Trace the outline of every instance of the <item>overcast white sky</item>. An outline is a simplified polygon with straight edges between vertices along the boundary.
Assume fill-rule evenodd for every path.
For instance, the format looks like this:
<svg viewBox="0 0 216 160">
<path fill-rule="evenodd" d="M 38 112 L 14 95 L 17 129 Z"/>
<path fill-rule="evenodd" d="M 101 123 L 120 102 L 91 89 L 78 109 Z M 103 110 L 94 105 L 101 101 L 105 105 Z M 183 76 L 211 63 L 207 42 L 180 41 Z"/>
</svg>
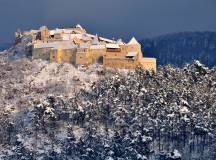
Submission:
<svg viewBox="0 0 216 160">
<path fill-rule="evenodd" d="M 87 31 L 111 38 L 113 37 L 118 38 L 122 38 L 127 41 L 130 37 L 135 36 L 139 39 L 158 35 L 168 33 L 183 31 L 216 31 L 216 0 L 0 0 L 0 43 L 11 41 L 13 40 L 14 32 L 18 27 L 22 30 L 34 28 L 38 28 L 43 25 L 48 25 L 49 28 L 65 26 L 71 26 L 79 23 L 88 29 Z"/>
</svg>

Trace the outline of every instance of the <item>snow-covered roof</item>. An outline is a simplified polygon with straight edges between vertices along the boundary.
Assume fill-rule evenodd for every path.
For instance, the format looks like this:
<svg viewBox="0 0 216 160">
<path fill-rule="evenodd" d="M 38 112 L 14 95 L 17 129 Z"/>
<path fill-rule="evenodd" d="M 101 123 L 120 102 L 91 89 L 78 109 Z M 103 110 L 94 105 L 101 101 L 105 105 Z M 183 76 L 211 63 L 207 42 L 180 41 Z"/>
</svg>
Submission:
<svg viewBox="0 0 216 160">
<path fill-rule="evenodd" d="M 98 35 L 95 35 L 95 36 L 92 42 L 92 45 L 99 45 L 100 44 L 99 40 Z"/>
<path fill-rule="evenodd" d="M 89 48 L 89 45 L 85 43 L 84 44 L 80 44 L 79 47 L 80 48 L 84 49 Z"/>
<path fill-rule="evenodd" d="M 67 34 L 71 34 L 73 30 L 71 29 L 63 29 L 63 32 Z"/>
<path fill-rule="evenodd" d="M 82 34 L 70 34 L 70 39 L 79 38 L 77 39 L 82 39 Z"/>
<path fill-rule="evenodd" d="M 66 41 L 71 39 L 71 38 L 70 34 L 64 34 L 62 38 L 62 40 Z"/>
<path fill-rule="evenodd" d="M 84 30 L 82 26 L 79 24 L 78 25 L 77 23 L 76 28 L 81 28 L 79 29 Z"/>
<path fill-rule="evenodd" d="M 99 40 L 104 41 L 110 43 L 116 43 L 116 41 L 102 37 L 99 36 L 99 38 L 98 36 Z M 85 34 L 88 36 L 92 38 L 94 38 L 96 36 L 91 34 Z"/>
<path fill-rule="evenodd" d="M 77 48 L 77 46 L 73 44 L 69 41 L 67 42 L 56 42 L 44 43 L 36 44 L 35 43 L 34 48 L 38 49 L 47 48 L 57 49 L 61 48 L 64 49 L 68 49 Z"/>
<path fill-rule="evenodd" d="M 94 38 L 96 36 L 88 33 L 84 33 L 89 37 Z"/>
<path fill-rule="evenodd" d="M 57 45 L 58 42 L 52 42 L 48 43 L 40 43 L 34 44 L 34 48 L 37 49 L 48 48 L 52 48 L 56 45 Z"/>
<path fill-rule="evenodd" d="M 86 41 L 90 41 L 91 39 L 91 37 L 86 34 L 83 34 L 82 36 L 82 40 Z"/>
<path fill-rule="evenodd" d="M 102 41 L 104 41 L 110 43 L 116 43 L 116 41 L 105 38 L 101 37 L 98 38 Z"/>
<path fill-rule="evenodd" d="M 38 33 L 40 31 L 36 30 L 33 29 L 29 31 L 32 33 Z"/>
<path fill-rule="evenodd" d="M 134 57 L 139 53 L 135 52 L 127 52 L 129 53 L 125 56 L 128 57 Z"/>
<path fill-rule="evenodd" d="M 65 44 L 61 43 L 63 44 L 60 43 L 58 44 L 52 48 L 53 50 L 64 49 L 74 49 L 78 47 L 76 45 L 67 43 Z"/>
<path fill-rule="evenodd" d="M 55 33 L 55 31 L 54 30 L 50 30 L 50 35 L 54 35 Z"/>
<path fill-rule="evenodd" d="M 43 26 L 38 29 L 41 30 L 47 29 L 47 26 Z"/>
<path fill-rule="evenodd" d="M 65 31 L 62 29 L 55 28 L 57 29 L 53 30 L 50 30 L 50 35 L 59 34 L 60 34 Z"/>
<path fill-rule="evenodd" d="M 134 38 L 136 37 L 133 37 L 128 44 L 129 45 L 136 45 L 140 43 Z"/>
<path fill-rule="evenodd" d="M 92 45 L 91 44 L 90 49 L 105 49 L 106 48 L 105 45 Z"/>
<path fill-rule="evenodd" d="M 66 34 L 70 34 L 75 30 L 71 29 L 59 29 L 57 28 L 53 30 L 50 30 L 50 35 L 58 34 L 62 33 Z"/>
<path fill-rule="evenodd" d="M 118 39 L 116 43 L 119 45 L 125 45 L 125 43 L 121 40 L 123 39 Z"/>
<path fill-rule="evenodd" d="M 120 48 L 118 44 L 106 44 L 106 48 L 115 49 L 119 49 Z"/>
</svg>

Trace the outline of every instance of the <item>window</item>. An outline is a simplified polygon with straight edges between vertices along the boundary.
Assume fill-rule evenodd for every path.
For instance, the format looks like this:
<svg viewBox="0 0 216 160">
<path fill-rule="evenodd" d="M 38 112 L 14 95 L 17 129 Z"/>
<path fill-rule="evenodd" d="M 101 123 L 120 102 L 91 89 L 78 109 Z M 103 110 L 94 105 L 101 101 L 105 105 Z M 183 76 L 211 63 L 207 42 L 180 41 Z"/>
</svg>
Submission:
<svg viewBox="0 0 216 160">
<path fill-rule="evenodd" d="M 131 59 L 135 58 L 133 57 L 135 56 L 126 56 L 126 58 Z"/>
<path fill-rule="evenodd" d="M 119 48 L 107 48 L 107 51 L 110 52 L 120 52 L 122 50 Z"/>
</svg>

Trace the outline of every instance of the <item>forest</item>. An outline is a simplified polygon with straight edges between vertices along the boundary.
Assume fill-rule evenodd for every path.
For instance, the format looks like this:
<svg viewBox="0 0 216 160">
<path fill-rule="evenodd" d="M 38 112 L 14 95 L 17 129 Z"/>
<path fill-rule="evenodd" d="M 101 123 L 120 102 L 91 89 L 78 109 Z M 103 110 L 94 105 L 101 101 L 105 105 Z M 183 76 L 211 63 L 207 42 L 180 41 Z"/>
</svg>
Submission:
<svg viewBox="0 0 216 160">
<path fill-rule="evenodd" d="M 194 59 L 198 60 L 202 63 L 205 64 L 209 67 L 214 67 L 216 64 L 216 46 L 215 41 L 216 43 L 216 32 L 207 32 L 202 31 L 204 32 L 182 32 L 169 34 L 165 34 L 157 37 L 146 39 L 141 40 L 140 42 L 142 45 L 142 50 L 145 58 L 146 56 L 153 57 L 157 58 L 159 66 L 160 65 L 164 65 L 171 64 L 177 67 L 182 67 L 186 64 L 188 63 L 192 63 Z"/>
<path fill-rule="evenodd" d="M 19 159 L 28 160 L 32 159 L 51 160 L 63 159 L 84 160 L 182 160 L 202 160 L 200 159 L 211 160 L 216 159 L 216 151 L 215 147 L 216 133 L 216 68 L 210 69 L 206 67 L 197 60 L 181 69 L 169 65 L 159 68 L 157 73 L 142 70 L 141 68 L 126 73 L 118 72 L 113 72 L 92 83 L 88 82 L 91 88 L 87 89 L 84 87 L 74 91 L 74 95 L 68 96 L 62 92 L 61 95 L 53 94 L 44 94 L 40 97 L 34 96 L 27 97 L 26 101 L 18 106 L 12 105 L 1 107 L 0 126 L 0 159 L 6 160 Z M 47 91 L 38 91 L 38 93 L 43 92 Z"/>
</svg>

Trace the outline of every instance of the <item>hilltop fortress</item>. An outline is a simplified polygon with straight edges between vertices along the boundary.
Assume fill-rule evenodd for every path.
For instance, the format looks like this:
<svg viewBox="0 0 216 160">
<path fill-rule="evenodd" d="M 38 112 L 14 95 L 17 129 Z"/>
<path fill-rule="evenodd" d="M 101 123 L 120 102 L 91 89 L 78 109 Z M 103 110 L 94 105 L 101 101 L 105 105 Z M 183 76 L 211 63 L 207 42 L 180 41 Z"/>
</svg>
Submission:
<svg viewBox="0 0 216 160">
<path fill-rule="evenodd" d="M 80 25 L 76 25 L 75 27 L 64 29 L 59 29 L 49 30 L 45 25 L 38 30 L 34 30 L 22 32 L 16 32 L 16 43 L 19 43 L 21 39 L 24 35 L 32 37 L 32 48 L 31 50 L 33 59 L 41 59 L 46 60 L 51 62 L 64 63 L 70 63 L 76 65 L 90 65 L 96 63 L 100 63 L 107 67 L 123 69 L 134 69 L 138 66 L 140 66 L 147 70 L 152 70 L 156 72 L 156 58 L 144 58 L 141 50 L 141 46 L 134 37 L 127 44 L 120 39 L 116 41 L 87 33 L 85 29 Z"/>
</svg>

